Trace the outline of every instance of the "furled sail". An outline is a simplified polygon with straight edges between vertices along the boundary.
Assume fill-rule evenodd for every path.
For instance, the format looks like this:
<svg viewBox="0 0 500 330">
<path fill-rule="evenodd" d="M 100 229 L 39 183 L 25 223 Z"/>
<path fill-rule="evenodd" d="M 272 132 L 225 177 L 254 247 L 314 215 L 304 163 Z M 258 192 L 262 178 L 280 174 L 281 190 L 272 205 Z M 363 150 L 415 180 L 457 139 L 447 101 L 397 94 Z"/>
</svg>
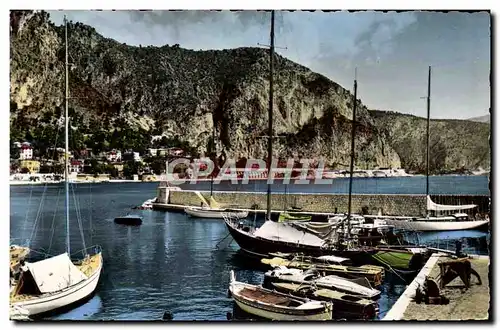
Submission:
<svg viewBox="0 0 500 330">
<path fill-rule="evenodd" d="M 427 210 L 432 211 L 443 211 L 462 210 L 471 209 L 476 207 L 478 206 L 474 204 L 462 205 L 445 205 L 437 204 L 432 201 L 430 196 L 427 196 Z"/>
</svg>

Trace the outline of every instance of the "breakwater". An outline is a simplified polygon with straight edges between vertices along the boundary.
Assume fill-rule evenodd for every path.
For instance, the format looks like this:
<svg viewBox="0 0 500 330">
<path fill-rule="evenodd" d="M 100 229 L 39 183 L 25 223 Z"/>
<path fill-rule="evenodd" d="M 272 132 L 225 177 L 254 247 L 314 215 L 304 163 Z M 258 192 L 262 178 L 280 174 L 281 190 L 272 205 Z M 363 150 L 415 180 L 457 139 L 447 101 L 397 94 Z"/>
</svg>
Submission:
<svg viewBox="0 0 500 330">
<path fill-rule="evenodd" d="M 380 213 L 384 215 L 401 216 L 410 215 L 417 216 L 426 214 L 427 200 L 425 195 L 403 194 L 352 194 L 352 212 L 363 214 L 376 214 Z M 346 213 L 348 205 L 348 194 L 329 194 L 287 193 L 273 193 L 271 201 L 271 209 L 277 211 L 285 210 L 295 206 L 307 212 L 330 213 Z M 266 209 L 267 198 L 265 192 L 217 191 L 213 191 L 213 197 L 218 202 L 235 208 L 248 209 Z M 168 205 L 201 206 L 202 201 L 196 190 L 185 190 L 167 191 L 167 188 L 158 187 L 157 203 L 163 208 L 168 209 Z M 479 206 L 471 212 L 489 212 L 489 196 L 473 195 L 439 195 L 430 197 L 435 203 L 452 205 L 475 204 Z M 209 191 L 201 191 L 200 193 L 207 201 L 210 196 Z"/>
</svg>

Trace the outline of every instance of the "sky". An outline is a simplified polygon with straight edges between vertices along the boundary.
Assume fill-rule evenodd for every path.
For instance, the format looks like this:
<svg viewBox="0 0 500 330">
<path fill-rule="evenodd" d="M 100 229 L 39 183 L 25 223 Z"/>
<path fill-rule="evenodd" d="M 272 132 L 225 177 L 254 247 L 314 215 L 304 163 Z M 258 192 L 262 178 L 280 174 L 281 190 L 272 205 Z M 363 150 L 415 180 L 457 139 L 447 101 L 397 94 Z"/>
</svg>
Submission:
<svg viewBox="0 0 500 330">
<path fill-rule="evenodd" d="M 285 12 L 277 11 L 275 22 L 275 43 L 277 53 L 326 76 L 349 90 L 353 90 L 354 71 L 357 67 L 358 96 L 369 109 L 390 110 L 426 117 L 426 105 L 428 66 L 432 66 L 431 94 L 431 118 L 445 118 L 464 119 L 488 114 L 490 106 L 490 17 L 488 12 L 469 13 L 451 12 L 446 13 L 430 12 L 337 12 L 305 11 Z M 270 44 L 270 12 L 247 11 L 243 12 L 218 11 L 49 11 L 52 20 L 57 24 L 62 24 L 64 14 L 70 20 L 92 25 L 103 36 L 132 45 L 152 45 L 157 46 L 178 44 L 184 48 L 197 50 L 251 47 Z"/>
</svg>

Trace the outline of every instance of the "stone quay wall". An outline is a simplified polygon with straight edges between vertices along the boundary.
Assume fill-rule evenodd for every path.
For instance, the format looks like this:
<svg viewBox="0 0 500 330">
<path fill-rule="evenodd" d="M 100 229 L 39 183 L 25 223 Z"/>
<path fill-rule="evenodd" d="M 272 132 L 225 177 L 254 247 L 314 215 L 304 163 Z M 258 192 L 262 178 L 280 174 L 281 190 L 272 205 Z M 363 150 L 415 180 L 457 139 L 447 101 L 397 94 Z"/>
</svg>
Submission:
<svg viewBox="0 0 500 330">
<path fill-rule="evenodd" d="M 416 216 L 426 214 L 426 195 L 388 194 L 352 194 L 352 213 L 376 214 L 380 212 L 384 215 L 397 216 L 411 215 Z M 303 211 L 325 213 L 346 213 L 348 209 L 348 194 L 339 194 L 273 193 L 271 200 L 271 209 L 276 211 L 288 209 L 292 207 L 300 207 Z M 213 191 L 213 197 L 218 202 L 236 208 L 251 209 L 256 208 L 262 210 L 266 209 L 267 202 L 266 193 L 257 192 Z M 160 187 L 158 203 L 192 206 L 201 206 L 202 201 L 195 191 L 184 190 L 178 191 L 169 191 L 168 200 L 164 200 L 166 195 Z M 474 203 L 480 205 L 476 212 L 488 212 L 489 202 L 489 196 L 460 196 L 440 195 L 431 197 L 435 203 L 457 205 Z M 207 200 L 211 197 L 208 191 L 198 192 Z"/>
</svg>

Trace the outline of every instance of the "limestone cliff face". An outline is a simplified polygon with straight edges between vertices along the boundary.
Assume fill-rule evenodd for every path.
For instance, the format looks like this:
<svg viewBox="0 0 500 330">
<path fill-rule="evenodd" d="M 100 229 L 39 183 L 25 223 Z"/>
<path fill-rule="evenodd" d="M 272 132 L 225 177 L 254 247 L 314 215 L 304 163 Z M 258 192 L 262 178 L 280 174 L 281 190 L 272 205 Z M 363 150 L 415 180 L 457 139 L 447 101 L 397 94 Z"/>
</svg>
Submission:
<svg viewBox="0 0 500 330">
<path fill-rule="evenodd" d="M 490 168 L 491 156 L 489 140 L 490 136 L 490 124 L 463 120 L 431 120 L 429 130 L 429 170 L 434 173 L 444 170 L 448 170 L 460 168 L 473 169 L 480 167 Z M 410 115 L 403 115 L 395 112 L 371 111 L 372 116 L 378 126 L 383 127 L 382 132 L 385 138 L 394 148 L 400 156 L 403 168 L 424 172 L 426 167 L 427 125 L 426 119 Z"/>
<path fill-rule="evenodd" d="M 70 105 L 81 122 L 77 126 L 83 135 L 97 128 L 105 133 L 114 129 L 134 128 L 146 131 L 144 139 L 160 134 L 186 141 L 200 152 L 206 151 L 215 124 L 218 152 L 228 157 L 265 157 L 267 140 L 261 137 L 267 134 L 269 95 L 269 50 L 257 48 L 243 48 L 213 51 L 196 51 L 181 48 L 177 45 L 157 47 L 132 47 L 101 36 L 92 27 L 72 22 L 68 27 L 70 61 L 73 65 L 69 73 L 71 96 Z M 326 161 L 340 167 L 349 164 L 350 138 L 353 98 L 350 92 L 325 77 L 280 56 L 275 56 L 273 120 L 275 133 L 283 137 L 274 140 L 275 156 L 287 158 L 292 155 L 307 157 L 323 156 Z M 45 12 L 11 11 L 11 122 L 27 130 L 28 125 L 52 125 L 64 105 L 64 28 L 53 25 Z M 356 166 L 361 167 L 400 167 L 400 157 L 393 147 L 390 137 L 378 127 L 384 127 L 375 119 L 358 99 L 356 143 Z M 44 121 L 39 118 L 54 118 Z"/>
</svg>

